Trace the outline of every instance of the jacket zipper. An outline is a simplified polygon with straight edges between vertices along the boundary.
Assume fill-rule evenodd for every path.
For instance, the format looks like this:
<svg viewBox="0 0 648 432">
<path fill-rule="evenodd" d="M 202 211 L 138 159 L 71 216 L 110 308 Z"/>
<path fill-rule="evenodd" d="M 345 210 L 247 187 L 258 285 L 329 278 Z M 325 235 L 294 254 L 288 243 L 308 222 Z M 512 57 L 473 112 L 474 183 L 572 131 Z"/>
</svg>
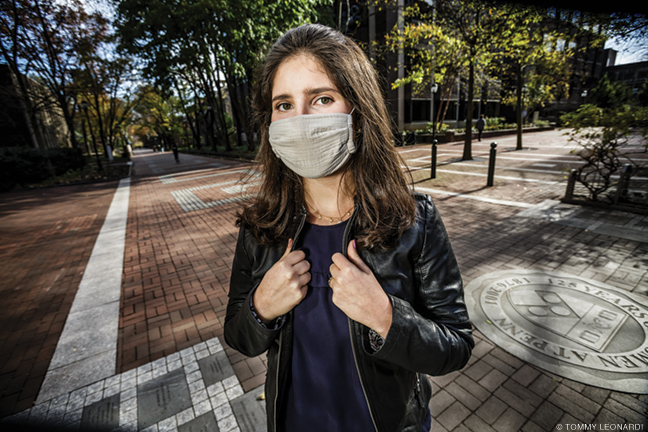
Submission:
<svg viewBox="0 0 648 432">
<path fill-rule="evenodd" d="M 274 426 L 273 431 L 276 432 L 277 430 L 277 409 L 279 389 L 280 384 L 279 380 L 280 368 L 280 364 L 282 348 L 283 330 L 279 337 L 279 344 L 277 356 L 277 367 L 275 381 L 276 385 L 275 385 L 274 408 Z"/>
<path fill-rule="evenodd" d="M 279 344 L 277 356 L 277 368 L 275 380 L 276 384 L 274 399 L 274 420 L 273 418 L 274 426 L 274 431 L 277 432 L 277 412 L 278 406 L 279 384 L 280 386 L 279 377 L 281 367 L 280 363 L 281 359 L 283 337 L 284 331 L 281 331 L 279 337 Z M 297 229 L 294 236 L 291 251 L 294 250 L 298 237 L 302 230 L 306 219 L 306 214 L 304 213 Z"/>
<path fill-rule="evenodd" d="M 361 372 L 358 363 L 351 319 L 348 319 L 352 352 L 354 357 L 354 361 L 360 382 L 370 415 L 375 431 L 378 432 L 378 430 L 373 413 L 371 405 L 368 398 L 365 386 Z M 343 255 L 348 258 L 347 250 L 348 246 L 350 230 L 355 219 L 356 214 L 355 210 L 348 223 L 343 236 L 343 241 L 342 247 Z"/>
<path fill-rule="evenodd" d="M 361 372 L 359 367 L 358 362 L 355 345 L 353 338 L 353 333 L 352 324 L 350 319 L 348 319 L 350 334 L 352 351 L 354 356 L 354 360 L 356 368 L 365 399 L 375 431 L 378 432 L 378 430 L 373 413 L 371 405 L 369 401 Z"/>
</svg>

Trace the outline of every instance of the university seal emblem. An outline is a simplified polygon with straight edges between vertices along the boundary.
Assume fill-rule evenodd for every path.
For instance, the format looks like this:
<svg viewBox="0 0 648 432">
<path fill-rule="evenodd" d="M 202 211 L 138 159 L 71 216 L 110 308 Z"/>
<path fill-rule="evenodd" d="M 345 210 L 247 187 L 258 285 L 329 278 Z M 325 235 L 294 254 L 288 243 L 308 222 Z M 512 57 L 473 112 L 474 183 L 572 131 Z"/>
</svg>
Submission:
<svg viewBox="0 0 648 432">
<path fill-rule="evenodd" d="M 489 273 L 472 281 L 466 286 L 466 300 L 473 323 L 491 341 L 521 359 L 560 376 L 587 384 L 625 392 L 648 394 L 648 297 L 633 294 L 599 282 L 561 273 L 527 270 L 512 270 Z"/>
</svg>

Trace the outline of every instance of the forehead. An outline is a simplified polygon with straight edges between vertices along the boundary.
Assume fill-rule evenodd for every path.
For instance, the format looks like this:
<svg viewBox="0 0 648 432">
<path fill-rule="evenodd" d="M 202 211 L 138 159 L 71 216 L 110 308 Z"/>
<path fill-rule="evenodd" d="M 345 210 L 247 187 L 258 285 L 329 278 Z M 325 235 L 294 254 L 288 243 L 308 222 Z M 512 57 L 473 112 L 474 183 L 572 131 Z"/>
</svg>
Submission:
<svg viewBox="0 0 648 432">
<path fill-rule="evenodd" d="M 337 89 L 337 87 L 331 79 L 324 66 L 315 57 L 308 55 L 301 54 L 289 58 L 283 61 L 279 66 L 276 71 L 272 86 L 272 95 L 274 96 L 280 93 L 287 93 L 291 94 L 300 92 L 303 88 L 324 87 L 331 87 Z"/>
</svg>

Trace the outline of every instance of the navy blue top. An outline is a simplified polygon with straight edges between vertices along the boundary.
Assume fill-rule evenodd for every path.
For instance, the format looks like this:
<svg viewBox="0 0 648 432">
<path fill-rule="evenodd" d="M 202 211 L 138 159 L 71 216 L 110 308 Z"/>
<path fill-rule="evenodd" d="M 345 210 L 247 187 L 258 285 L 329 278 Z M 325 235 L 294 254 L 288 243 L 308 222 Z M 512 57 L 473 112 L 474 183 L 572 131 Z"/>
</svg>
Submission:
<svg viewBox="0 0 648 432">
<path fill-rule="evenodd" d="M 348 318 L 332 301 L 332 292 L 328 285 L 332 256 L 349 246 L 342 244 L 347 221 L 336 225 L 320 226 L 306 223 L 295 249 L 303 250 L 311 266 L 311 279 L 306 296 L 294 310 L 292 369 L 292 381 L 289 388 L 286 409 L 286 432 L 329 432 L 334 431 L 357 432 L 374 432 L 375 430 L 358 373 L 351 344 Z M 429 432 L 431 427 L 430 409 L 421 431 Z"/>
<path fill-rule="evenodd" d="M 311 282 L 306 296 L 294 310 L 294 322 L 292 368 L 292 380 L 287 399 L 286 432 L 329 432 L 333 431 L 366 432 L 375 431 L 355 364 L 350 337 L 350 329 L 347 316 L 332 302 L 332 292 L 328 285 L 333 254 L 343 251 L 343 235 L 347 222 L 325 226 L 306 224 L 296 247 L 304 251 L 311 266 Z"/>
</svg>

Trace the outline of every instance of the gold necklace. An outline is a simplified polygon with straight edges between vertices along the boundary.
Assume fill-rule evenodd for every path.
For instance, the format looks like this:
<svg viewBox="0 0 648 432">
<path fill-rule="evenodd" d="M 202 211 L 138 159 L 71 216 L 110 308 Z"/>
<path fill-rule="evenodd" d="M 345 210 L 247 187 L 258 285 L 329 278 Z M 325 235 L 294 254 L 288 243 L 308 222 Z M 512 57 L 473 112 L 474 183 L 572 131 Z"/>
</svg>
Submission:
<svg viewBox="0 0 648 432">
<path fill-rule="evenodd" d="M 315 216 L 317 216 L 318 220 L 327 219 L 328 219 L 332 224 L 336 218 L 337 219 L 337 223 L 341 223 L 345 218 L 351 215 L 351 210 L 352 212 L 353 208 L 352 206 L 345 214 L 338 218 L 324 215 L 319 212 L 319 211 L 309 204 L 306 205 L 314 210 Z"/>
</svg>

